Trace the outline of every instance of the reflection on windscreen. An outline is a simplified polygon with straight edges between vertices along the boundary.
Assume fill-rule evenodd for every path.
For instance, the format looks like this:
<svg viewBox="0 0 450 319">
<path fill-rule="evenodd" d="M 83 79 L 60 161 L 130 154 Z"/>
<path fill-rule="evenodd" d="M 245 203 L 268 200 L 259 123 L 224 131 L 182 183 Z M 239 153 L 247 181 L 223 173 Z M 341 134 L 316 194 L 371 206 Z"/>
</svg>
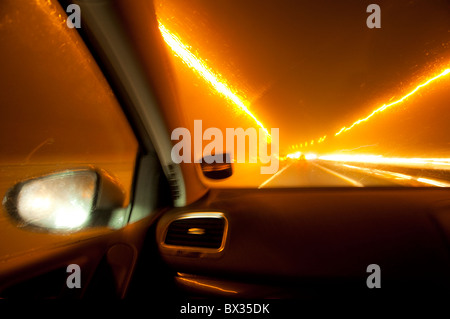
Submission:
<svg viewBox="0 0 450 319">
<path fill-rule="evenodd" d="M 352 1 L 303 1 L 287 2 L 259 1 L 257 6 L 250 1 L 209 0 L 191 0 L 176 2 L 160 0 L 156 6 L 161 31 L 172 55 L 172 62 L 182 107 L 188 120 L 187 127 L 193 130 L 194 120 L 202 120 L 203 128 L 217 128 L 223 132 L 228 128 L 279 128 L 279 154 L 273 154 L 279 162 L 279 169 L 271 175 L 261 174 L 261 162 L 251 163 L 249 155 L 247 163 L 235 163 L 233 177 L 223 181 L 208 181 L 212 186 L 249 187 L 373 187 L 377 186 L 450 187 L 450 113 L 448 109 L 450 77 L 450 33 L 449 8 L 445 1 L 378 1 L 381 12 L 380 28 L 368 28 L 366 5 Z M 223 150 L 235 155 L 236 148 L 227 149 Z"/>
</svg>

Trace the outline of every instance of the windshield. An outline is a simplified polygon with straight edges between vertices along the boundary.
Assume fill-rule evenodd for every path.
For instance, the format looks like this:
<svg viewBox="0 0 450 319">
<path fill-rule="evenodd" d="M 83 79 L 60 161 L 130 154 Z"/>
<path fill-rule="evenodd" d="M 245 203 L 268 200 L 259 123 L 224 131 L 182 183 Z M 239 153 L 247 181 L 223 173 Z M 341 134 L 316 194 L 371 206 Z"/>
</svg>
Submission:
<svg viewBox="0 0 450 319">
<path fill-rule="evenodd" d="M 450 114 L 449 109 L 450 89 L 450 6 L 448 1 L 377 1 L 376 5 L 363 1 L 293 1 L 187 0 L 179 1 L 157 0 L 156 7 L 160 30 L 168 49 L 181 105 L 193 146 L 199 141 L 201 150 L 213 153 L 223 151 L 231 153 L 234 167 L 234 176 L 222 181 L 209 181 L 213 186 L 266 187 L 358 187 L 369 186 L 450 187 Z M 227 129 L 244 130 L 245 154 L 237 154 L 239 146 L 228 141 Z M 272 161 L 261 155 L 261 150 L 266 150 Z"/>
</svg>

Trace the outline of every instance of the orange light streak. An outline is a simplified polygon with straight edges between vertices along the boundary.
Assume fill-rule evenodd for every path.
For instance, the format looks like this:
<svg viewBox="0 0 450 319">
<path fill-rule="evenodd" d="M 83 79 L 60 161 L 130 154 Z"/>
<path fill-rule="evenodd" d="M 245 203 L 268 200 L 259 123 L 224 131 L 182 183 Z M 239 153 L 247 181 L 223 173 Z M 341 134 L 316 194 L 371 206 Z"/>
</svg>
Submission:
<svg viewBox="0 0 450 319">
<path fill-rule="evenodd" d="M 177 277 L 177 279 L 197 285 L 213 289 L 218 290 L 229 293 L 237 293 L 237 291 L 224 289 L 220 287 L 208 284 L 207 284 L 194 280 L 181 277 Z"/>
<path fill-rule="evenodd" d="M 271 140 L 271 136 L 265 127 L 247 107 L 250 103 L 241 99 L 224 81 L 220 80 L 220 77 L 212 70 L 209 67 L 203 60 L 196 56 L 190 51 L 188 46 L 181 41 L 176 35 L 172 33 L 159 21 L 159 29 L 165 42 L 184 63 L 198 74 L 207 82 L 221 95 L 250 117 L 258 126 L 262 128 L 269 142 Z"/>
<path fill-rule="evenodd" d="M 402 102 L 414 94 L 422 88 L 428 85 L 432 82 L 440 78 L 449 74 L 450 73 L 450 69 L 446 69 L 440 74 L 434 77 L 419 85 L 413 90 L 401 98 L 400 99 L 388 104 L 385 104 L 375 110 L 365 118 L 359 119 L 352 124 L 351 126 L 341 128 L 336 134 L 335 132 L 335 136 L 337 136 L 351 129 L 355 126 L 358 125 L 363 122 L 367 121 L 376 114 L 385 110 L 390 107 L 400 103 Z"/>
<path fill-rule="evenodd" d="M 334 134 L 334 136 L 338 136 L 341 134 L 350 130 L 357 125 L 367 121 L 375 115 L 391 107 L 404 101 L 414 94 L 422 88 L 428 85 L 434 81 L 449 74 L 450 74 L 450 68 L 448 68 L 439 74 L 429 79 L 423 83 L 419 85 L 414 89 L 410 92 L 399 99 L 395 101 L 388 104 L 384 104 L 384 105 L 376 109 L 370 114 L 364 118 L 358 120 L 348 127 L 344 126 L 339 131 Z M 326 135 L 318 139 L 318 143 L 324 142 Z M 305 146 L 308 146 L 308 143 L 306 141 Z"/>
<path fill-rule="evenodd" d="M 402 174 L 390 171 L 378 169 L 366 168 L 351 165 L 343 164 L 341 165 L 349 168 L 363 171 L 371 175 L 376 175 L 390 179 L 392 178 L 396 179 L 419 182 L 419 183 L 431 185 L 439 187 L 450 187 L 450 184 L 445 182 L 427 178 L 419 177 L 415 177 L 410 175 Z"/>
</svg>

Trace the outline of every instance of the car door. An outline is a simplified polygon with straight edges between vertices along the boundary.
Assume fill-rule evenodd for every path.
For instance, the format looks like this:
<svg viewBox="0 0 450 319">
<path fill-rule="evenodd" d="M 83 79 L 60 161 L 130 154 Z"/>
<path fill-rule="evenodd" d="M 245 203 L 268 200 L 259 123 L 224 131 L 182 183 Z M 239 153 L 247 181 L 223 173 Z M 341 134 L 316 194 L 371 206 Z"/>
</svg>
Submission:
<svg viewBox="0 0 450 319">
<path fill-rule="evenodd" d="M 3 202 L 0 220 L 0 294 L 1 298 L 124 297 L 147 230 L 163 207 L 171 202 L 171 195 L 156 154 L 150 143 L 142 142 L 96 61 L 75 28 L 67 22 L 66 8 L 56 2 L 44 1 L 3 1 L 0 6 L 1 70 L 1 91 L 0 176 Z M 144 189 L 149 192 L 144 196 L 135 189 Z"/>
</svg>

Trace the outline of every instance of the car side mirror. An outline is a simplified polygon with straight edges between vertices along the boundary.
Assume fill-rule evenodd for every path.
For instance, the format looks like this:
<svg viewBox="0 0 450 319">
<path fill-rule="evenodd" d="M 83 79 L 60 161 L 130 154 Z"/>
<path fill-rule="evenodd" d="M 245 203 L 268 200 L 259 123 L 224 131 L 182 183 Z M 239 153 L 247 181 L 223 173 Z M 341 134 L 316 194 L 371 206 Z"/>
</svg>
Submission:
<svg viewBox="0 0 450 319">
<path fill-rule="evenodd" d="M 232 168 L 232 164 L 230 156 L 227 152 L 223 154 L 218 154 L 214 155 L 206 156 L 202 158 L 201 167 L 203 173 L 205 177 L 216 180 L 228 178 L 228 177 L 232 176 L 233 171 Z"/>
<path fill-rule="evenodd" d="M 17 222 L 18 226 L 32 228 L 36 230 L 67 232 L 77 231 L 88 227 L 109 225 L 112 218 L 118 218 L 116 210 L 124 206 L 125 195 L 121 187 L 109 175 L 104 172 L 91 169 L 79 169 L 59 172 L 20 182 L 8 191 L 3 200 L 3 204 L 10 216 Z"/>
</svg>

